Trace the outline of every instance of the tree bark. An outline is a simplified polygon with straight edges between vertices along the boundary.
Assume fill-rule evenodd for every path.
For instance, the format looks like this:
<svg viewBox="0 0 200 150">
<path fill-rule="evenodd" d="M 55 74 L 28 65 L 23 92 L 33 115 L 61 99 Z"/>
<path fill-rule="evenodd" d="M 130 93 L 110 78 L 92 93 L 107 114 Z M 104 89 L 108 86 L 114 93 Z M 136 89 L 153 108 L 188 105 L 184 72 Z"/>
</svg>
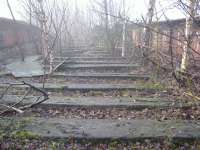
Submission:
<svg viewBox="0 0 200 150">
<path fill-rule="evenodd" d="M 105 22 L 104 20 L 105 25 L 106 39 L 106 45 L 107 49 L 110 49 L 111 47 L 110 37 L 109 30 L 109 25 L 108 10 L 108 0 L 104 0 L 104 4 L 105 18 Z"/>
<path fill-rule="evenodd" d="M 16 29 L 14 29 L 14 32 L 13 32 L 15 36 L 16 39 L 17 37 L 16 49 L 19 51 L 20 55 L 22 61 L 25 61 L 24 51 L 23 50 L 20 42 L 20 38 L 18 36 Z M 11 7 L 9 0 L 7 0 L 7 5 L 11 14 L 13 20 L 16 24 L 16 20 Z"/>
<path fill-rule="evenodd" d="M 31 0 L 27 1 L 29 2 L 29 22 L 31 26 L 32 24 L 32 13 Z"/>
<path fill-rule="evenodd" d="M 185 35 L 185 40 L 184 44 L 182 57 L 181 68 L 181 72 L 185 72 L 187 70 L 188 62 L 188 54 L 189 50 L 192 31 L 193 20 L 195 13 L 194 9 L 195 5 L 195 1 L 197 0 L 188 0 L 189 4 L 188 11 L 188 13 L 186 17 Z"/>
<path fill-rule="evenodd" d="M 40 20 L 41 24 L 42 40 L 42 49 L 45 62 L 46 65 L 46 62 L 49 62 L 50 67 L 49 70 L 50 74 L 53 70 L 53 59 L 54 59 L 52 50 L 50 50 L 48 43 L 48 38 L 47 23 L 47 19 L 46 15 L 44 11 L 43 5 L 43 1 L 39 1 L 40 5 L 41 16 Z"/>
<path fill-rule="evenodd" d="M 147 53 L 150 47 L 150 43 L 152 42 L 152 37 L 151 33 L 152 34 L 149 28 L 148 28 L 152 23 L 153 16 L 154 14 L 155 4 L 156 0 L 149 0 L 149 6 L 147 14 L 146 26 L 147 26 L 144 30 L 144 46 L 146 50 Z"/>
<path fill-rule="evenodd" d="M 126 17 L 125 4 L 125 0 L 123 0 L 123 15 L 124 19 L 123 24 L 122 40 L 122 51 L 121 56 L 124 57 L 125 56 L 126 44 Z"/>
</svg>

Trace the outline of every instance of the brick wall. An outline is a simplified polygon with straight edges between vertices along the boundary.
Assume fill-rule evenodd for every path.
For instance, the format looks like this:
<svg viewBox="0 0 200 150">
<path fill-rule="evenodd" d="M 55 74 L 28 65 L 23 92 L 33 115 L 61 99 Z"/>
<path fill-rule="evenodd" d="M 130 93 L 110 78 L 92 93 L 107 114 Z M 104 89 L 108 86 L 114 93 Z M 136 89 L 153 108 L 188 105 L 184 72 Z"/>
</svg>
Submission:
<svg viewBox="0 0 200 150">
<path fill-rule="evenodd" d="M 40 32 L 39 28 L 36 27 L 28 24 L 24 22 L 19 21 L 15 22 L 12 20 L 4 18 L 0 18 L 0 61 L 2 62 L 10 58 L 16 58 L 20 57 L 20 54 L 16 47 L 18 45 L 20 49 L 21 49 L 25 56 L 28 55 L 35 55 L 39 53 L 40 53 L 39 46 L 40 48 Z"/>
<path fill-rule="evenodd" d="M 153 29 L 159 32 L 164 34 L 159 34 L 155 32 L 152 32 L 153 37 L 152 48 L 152 49 L 157 50 L 158 50 L 164 53 L 169 54 L 169 45 L 170 37 L 169 39 L 170 34 L 170 30 L 172 30 L 172 38 L 173 36 L 172 42 L 172 46 L 174 54 L 178 57 L 181 57 L 183 49 L 183 44 L 185 39 L 184 35 L 185 25 L 185 19 L 178 19 L 180 20 L 175 20 L 168 22 L 162 22 L 154 23 L 153 25 Z M 193 33 L 197 35 L 195 36 L 193 36 L 191 46 L 193 49 L 199 53 L 200 53 L 200 26 L 196 25 L 194 25 L 193 28 Z M 132 32 L 133 39 L 133 43 L 135 47 L 139 47 L 142 46 L 142 40 L 143 28 L 141 27 L 135 27 Z M 199 55 L 191 51 L 190 50 L 192 56 L 197 59 L 199 58 Z M 162 35 L 165 34 L 167 35 Z"/>
</svg>

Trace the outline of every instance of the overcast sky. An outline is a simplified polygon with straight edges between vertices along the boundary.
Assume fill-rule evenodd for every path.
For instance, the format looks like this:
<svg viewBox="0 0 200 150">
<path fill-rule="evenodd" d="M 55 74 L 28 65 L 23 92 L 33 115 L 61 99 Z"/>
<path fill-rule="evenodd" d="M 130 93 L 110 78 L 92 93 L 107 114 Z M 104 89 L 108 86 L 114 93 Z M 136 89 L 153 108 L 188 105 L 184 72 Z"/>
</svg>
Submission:
<svg viewBox="0 0 200 150">
<path fill-rule="evenodd" d="M 129 13 L 132 19 L 135 18 L 141 19 L 141 16 L 146 14 L 147 6 L 149 0 L 126 0 L 127 6 L 131 8 L 128 9 L 130 9 Z M 20 0 L 10 0 L 11 6 L 14 12 L 15 17 L 19 20 L 24 20 L 24 19 L 21 14 L 23 13 L 23 9 L 20 6 Z M 0 0 L 0 17 L 12 18 L 11 17 L 11 16 L 8 8 L 6 4 L 6 0 Z M 169 6 L 176 0 L 157 0 L 157 6 L 156 8 L 159 13 L 160 16 L 162 12 L 161 10 L 164 8 L 170 8 L 167 6 Z M 167 11 L 167 16 L 172 19 L 178 18 L 182 18 L 185 16 L 179 10 L 175 9 L 171 9 Z M 91 0 L 77 0 L 79 7 L 84 9 L 87 5 L 87 3 Z M 73 0 L 67 0 L 70 1 L 75 1 Z"/>
</svg>

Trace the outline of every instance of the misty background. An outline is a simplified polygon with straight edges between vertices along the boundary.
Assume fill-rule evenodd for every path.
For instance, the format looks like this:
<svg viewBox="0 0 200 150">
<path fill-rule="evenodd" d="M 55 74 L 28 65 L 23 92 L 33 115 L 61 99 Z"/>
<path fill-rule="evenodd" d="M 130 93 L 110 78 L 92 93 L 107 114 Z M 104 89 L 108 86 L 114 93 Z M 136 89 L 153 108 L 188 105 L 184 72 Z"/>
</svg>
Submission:
<svg viewBox="0 0 200 150">
<path fill-rule="evenodd" d="M 182 18 L 185 16 L 184 12 L 179 9 L 176 7 L 175 6 L 177 1 L 175 0 L 158 0 L 156 3 L 156 10 L 161 17 L 164 10 L 165 12 L 170 19 L 173 19 Z M 148 1 L 150 0 L 126 0 L 126 1 L 128 12 L 127 16 L 129 16 L 132 20 L 137 19 L 141 19 L 141 17 L 146 15 L 147 11 Z M 77 7 L 83 11 L 87 11 L 92 8 L 90 7 L 92 3 L 95 3 L 95 0 L 60 0 L 57 2 L 61 3 L 63 2 L 69 4 L 71 8 L 76 7 Z M 22 20 L 26 21 L 25 13 L 23 9 L 23 0 L 11 0 L 10 3 L 13 10 L 15 16 L 17 20 Z M 6 3 L 6 0 L 1 0 L 0 9 L 0 17 L 12 18 Z M 120 2 L 120 0 L 119 0 L 115 0 L 113 1 Z M 53 2 L 53 0 L 49 0 L 49 2 Z M 161 18 L 164 19 L 164 17 Z"/>
</svg>

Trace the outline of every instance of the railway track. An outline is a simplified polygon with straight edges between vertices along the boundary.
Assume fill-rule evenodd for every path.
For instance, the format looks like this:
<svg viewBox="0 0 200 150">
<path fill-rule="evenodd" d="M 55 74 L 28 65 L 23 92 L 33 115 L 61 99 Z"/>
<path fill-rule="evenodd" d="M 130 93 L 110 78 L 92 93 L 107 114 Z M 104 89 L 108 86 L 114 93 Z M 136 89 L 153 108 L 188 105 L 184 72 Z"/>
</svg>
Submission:
<svg viewBox="0 0 200 150">
<path fill-rule="evenodd" d="M 86 56 L 79 57 L 79 62 L 76 60 L 73 65 L 74 58 L 68 63 L 63 64 L 59 69 L 60 70 L 47 78 L 44 90 L 49 94 L 49 100 L 31 109 L 24 112 L 23 114 L 11 113 L 4 114 L 0 119 L 1 128 L 0 133 L 7 133 L 3 137 L 5 143 L 17 136 L 20 140 L 29 139 L 34 139 L 41 142 L 47 139 L 50 141 L 72 139 L 76 141 L 75 143 L 82 144 L 86 141 L 97 143 L 111 143 L 115 140 L 122 143 L 133 142 L 146 142 L 147 139 L 153 141 L 170 140 L 198 140 L 200 137 L 200 122 L 198 121 L 199 112 L 195 110 L 198 103 L 194 104 L 188 103 L 188 99 L 177 100 L 176 97 L 171 95 L 170 89 L 151 81 L 151 75 L 145 72 L 142 73 L 138 70 L 142 67 L 137 64 L 128 64 L 124 63 L 123 58 L 117 59 L 111 57 L 108 53 L 109 62 L 105 63 L 101 63 L 105 60 L 100 60 L 101 52 L 95 53 L 95 50 L 91 55 L 95 54 L 95 56 L 99 55 L 99 58 L 90 57 L 92 58 L 85 61 Z M 19 96 L 24 94 L 25 86 L 16 86 L 10 91 L 10 95 L 6 95 L 1 101 L 11 105 L 17 101 Z M 32 78 L 19 78 L 18 80 L 24 80 L 28 81 L 38 88 L 42 88 L 42 81 L 40 77 Z M 33 102 L 37 94 L 27 96 L 23 102 L 18 104 L 23 106 Z M 6 84 L 0 84 L 1 92 L 6 88 Z M 8 77 L 2 77 L 13 81 L 16 79 Z M 192 113 L 185 114 L 185 110 L 189 111 L 192 110 Z M 6 130 L 8 126 L 12 126 L 12 128 Z M 107 55 L 104 51 L 102 55 Z M 69 141 L 64 144 L 70 144 Z M 131 144 L 125 144 L 125 147 Z"/>
</svg>

